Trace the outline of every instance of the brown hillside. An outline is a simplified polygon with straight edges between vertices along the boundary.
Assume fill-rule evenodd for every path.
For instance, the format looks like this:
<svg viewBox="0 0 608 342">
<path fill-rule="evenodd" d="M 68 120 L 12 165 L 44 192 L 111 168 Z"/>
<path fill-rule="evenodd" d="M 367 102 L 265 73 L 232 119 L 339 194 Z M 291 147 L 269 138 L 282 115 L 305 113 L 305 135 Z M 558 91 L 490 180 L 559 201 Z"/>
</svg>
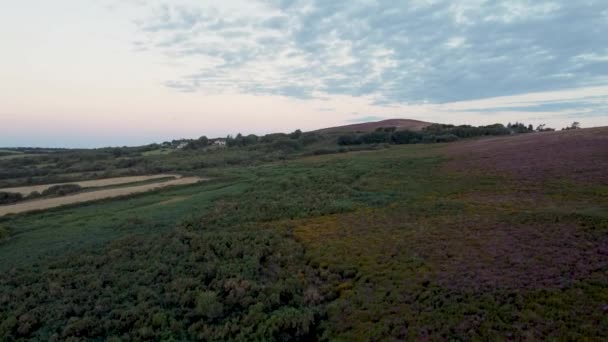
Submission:
<svg viewBox="0 0 608 342">
<path fill-rule="evenodd" d="M 390 119 L 374 122 L 368 122 L 348 125 L 326 128 L 318 130 L 316 131 L 322 133 L 347 132 L 370 132 L 382 127 L 397 127 L 398 130 L 411 130 L 418 131 L 432 124 L 431 123 L 422 121 L 406 119 Z"/>
</svg>

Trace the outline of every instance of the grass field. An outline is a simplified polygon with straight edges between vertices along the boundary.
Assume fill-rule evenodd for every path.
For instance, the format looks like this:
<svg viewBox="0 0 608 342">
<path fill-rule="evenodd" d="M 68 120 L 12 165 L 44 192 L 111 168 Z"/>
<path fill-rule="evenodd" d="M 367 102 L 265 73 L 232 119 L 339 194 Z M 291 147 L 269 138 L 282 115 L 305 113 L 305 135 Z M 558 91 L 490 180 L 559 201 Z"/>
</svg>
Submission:
<svg viewBox="0 0 608 342">
<path fill-rule="evenodd" d="M 537 136 L 536 153 L 545 153 L 546 163 L 524 163 L 517 157 L 526 152 L 527 137 L 506 137 L 511 146 L 483 143 L 484 139 L 450 144 L 392 146 L 388 149 L 316 156 L 243 167 L 226 167 L 208 171 L 222 176 L 210 182 L 36 213 L 0 218 L 0 226 L 7 232 L 0 245 L 0 334 L 13 338 L 62 339 L 74 338 L 113 339 L 302 340 L 601 340 L 608 337 L 608 185 L 596 170 L 608 163 L 604 154 L 605 130 Z M 590 138 L 599 154 L 593 163 L 579 163 L 575 172 L 565 170 L 573 163 L 552 163 L 552 157 L 579 158 L 567 151 L 588 142 Z M 494 150 L 506 164 L 521 162 L 520 167 L 488 170 L 484 162 Z M 543 166 L 543 176 L 528 170 Z M 467 154 L 466 168 L 462 168 L 462 152 Z"/>
<path fill-rule="evenodd" d="M 159 149 L 143 152 L 142 155 L 147 156 L 161 155 L 165 155 L 170 153 L 174 151 L 173 149 L 165 148 L 161 148 L 163 149 Z"/>
</svg>

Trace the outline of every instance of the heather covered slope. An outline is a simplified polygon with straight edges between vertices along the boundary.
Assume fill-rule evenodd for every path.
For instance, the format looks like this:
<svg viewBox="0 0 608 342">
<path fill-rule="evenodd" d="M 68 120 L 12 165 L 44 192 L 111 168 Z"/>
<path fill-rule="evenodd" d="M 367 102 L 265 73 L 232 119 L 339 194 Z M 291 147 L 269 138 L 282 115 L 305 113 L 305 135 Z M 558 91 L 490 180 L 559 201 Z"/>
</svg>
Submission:
<svg viewBox="0 0 608 342">
<path fill-rule="evenodd" d="M 452 160 L 449 165 L 452 169 L 462 172 L 479 172 L 508 175 L 523 181 L 558 180 L 568 180 L 586 182 L 592 184 L 608 185 L 608 127 L 593 128 L 519 135 L 511 137 L 500 137 L 472 140 L 449 146 L 445 151 Z"/>
<path fill-rule="evenodd" d="M 162 339 L 247 340 L 485 340 L 608 339 L 608 187 L 599 177 L 569 177 L 574 174 L 595 175 L 595 168 L 608 162 L 603 149 L 580 148 L 569 154 L 557 146 L 599 146 L 608 133 L 603 129 L 471 140 L 444 144 L 399 145 L 380 150 L 316 156 L 245 167 L 217 169 L 212 182 L 128 198 L 0 219 L 0 226 L 7 231 L 0 245 L 0 334 L 8 340 L 35 338 L 46 340 L 87 339 L 146 340 Z M 527 177 L 547 172 L 566 177 Z M 558 165 L 544 155 L 563 156 Z M 581 154 L 596 162 L 582 163 Z"/>
</svg>

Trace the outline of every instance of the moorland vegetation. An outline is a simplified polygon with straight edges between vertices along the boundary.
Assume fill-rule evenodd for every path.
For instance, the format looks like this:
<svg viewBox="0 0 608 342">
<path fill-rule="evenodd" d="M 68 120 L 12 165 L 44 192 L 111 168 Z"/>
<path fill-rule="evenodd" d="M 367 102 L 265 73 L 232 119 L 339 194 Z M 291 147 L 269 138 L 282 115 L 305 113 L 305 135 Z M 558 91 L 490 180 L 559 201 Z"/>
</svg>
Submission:
<svg viewBox="0 0 608 342">
<path fill-rule="evenodd" d="M 122 158 L 139 159 L 128 172 L 149 172 L 160 166 L 213 178 L 208 182 L 114 199 L 0 218 L 0 334 L 6 341 L 30 340 L 273 340 L 277 341 L 447 339 L 467 340 L 578 339 L 600 340 L 608 336 L 608 263 L 608 184 L 599 169 L 608 167 L 606 128 L 538 134 L 506 134 L 487 140 L 467 139 L 447 144 L 356 144 L 365 152 L 314 153 L 318 150 L 345 152 L 337 143 L 341 133 L 328 136 L 304 133 L 273 135 L 248 144 L 242 135 L 224 149 L 184 149 L 172 153 L 142 156 L 139 151 L 128 149 L 117 158 L 110 150 L 60 152 L 56 155 L 31 158 L 27 165 L 47 169 L 41 177 L 67 177 L 48 158 L 76 166 L 73 153 L 110 155 L 99 160 L 113 174 L 127 171 L 109 167 Z M 462 127 L 436 127 L 419 134 L 445 135 L 468 131 Z M 491 169 L 488 164 L 496 159 L 510 168 Z M 302 139 L 319 135 L 320 139 L 306 145 Z M 396 134 L 401 131 L 388 129 L 378 133 Z M 11 159 L 0 164 L 5 173 Z M 77 177 L 93 177 L 93 173 L 83 173 Z"/>
</svg>

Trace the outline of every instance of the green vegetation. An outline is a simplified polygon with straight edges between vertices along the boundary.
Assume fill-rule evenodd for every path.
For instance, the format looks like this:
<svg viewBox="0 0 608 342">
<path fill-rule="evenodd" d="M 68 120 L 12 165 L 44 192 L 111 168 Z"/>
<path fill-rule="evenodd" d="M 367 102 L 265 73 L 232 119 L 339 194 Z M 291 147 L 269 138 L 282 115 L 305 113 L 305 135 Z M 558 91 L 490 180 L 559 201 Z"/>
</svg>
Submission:
<svg viewBox="0 0 608 342">
<path fill-rule="evenodd" d="M 608 228 L 608 187 L 553 180 L 532 183 L 498 174 L 450 172 L 447 145 L 421 144 L 386 147 L 378 137 L 388 135 L 406 142 L 420 137 L 412 132 L 384 130 L 371 133 L 374 145 L 336 146 L 337 138 L 299 132 L 254 138 L 236 136 L 226 149 L 192 149 L 163 155 L 127 156 L 138 160 L 130 170 L 176 170 L 212 176 L 211 182 L 44 211 L 0 218 L 0 335 L 7 341 L 26 339 L 51 340 L 87 339 L 98 340 L 401 340 L 406 339 L 471 340 L 600 339 L 608 337 L 608 267 L 605 262 Z M 477 131 L 464 126 L 434 127 L 421 134 L 448 140 Z M 108 166 L 126 156 L 102 158 Z M 359 148 L 371 151 L 351 152 Z"/>
<path fill-rule="evenodd" d="M 18 202 L 22 200 L 23 200 L 23 195 L 19 193 L 4 192 L 0 192 L 0 205 L 6 204 L 10 204 Z"/>
<path fill-rule="evenodd" d="M 4 242 L 9 239 L 10 235 L 10 231 L 7 227 L 1 226 L 0 227 L 0 243 Z"/>
<path fill-rule="evenodd" d="M 397 131 L 395 127 L 378 128 L 375 132 L 360 134 L 351 134 L 339 136 L 337 141 L 339 145 L 379 144 L 380 143 L 405 144 L 432 143 L 441 143 L 457 141 L 461 138 L 470 138 L 484 136 L 494 136 L 507 135 L 517 133 L 528 133 L 534 131 L 531 126 L 527 127 L 521 123 L 517 123 L 513 125 L 510 124 L 506 127 L 501 124 L 475 127 L 468 125 L 462 125 L 458 126 L 441 124 L 433 124 L 426 127 L 420 132 L 405 130 Z"/>
<path fill-rule="evenodd" d="M 40 194 L 43 196 L 63 196 L 81 191 L 81 187 L 79 185 L 75 184 L 59 184 L 61 185 L 56 185 L 52 186 L 47 189 L 46 189 Z"/>
</svg>

